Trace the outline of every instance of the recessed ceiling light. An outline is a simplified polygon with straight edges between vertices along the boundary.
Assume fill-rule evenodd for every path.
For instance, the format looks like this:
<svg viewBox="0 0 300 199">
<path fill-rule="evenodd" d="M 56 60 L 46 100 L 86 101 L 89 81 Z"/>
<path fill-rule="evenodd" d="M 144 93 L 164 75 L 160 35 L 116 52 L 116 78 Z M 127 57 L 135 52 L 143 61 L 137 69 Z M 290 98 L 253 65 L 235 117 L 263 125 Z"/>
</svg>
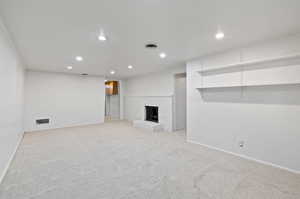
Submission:
<svg viewBox="0 0 300 199">
<path fill-rule="evenodd" d="M 134 66 L 130 65 L 129 64 L 128 69 L 133 69 L 133 67 Z"/>
<path fill-rule="evenodd" d="M 81 61 L 83 61 L 83 57 L 79 56 L 76 56 L 76 60 L 80 62 Z"/>
<path fill-rule="evenodd" d="M 215 38 L 218 40 L 222 40 L 224 37 L 225 36 L 223 32 L 219 31 L 221 32 L 216 33 Z"/>
<path fill-rule="evenodd" d="M 108 39 L 105 37 L 106 36 L 102 34 L 98 36 L 98 39 L 101 41 L 106 41 Z"/>
<path fill-rule="evenodd" d="M 113 70 L 109 72 L 112 74 L 115 74 L 115 71 Z"/>
<path fill-rule="evenodd" d="M 165 58 L 167 55 L 165 53 L 160 53 L 159 57 L 160 55 L 160 58 L 164 59 L 162 58 Z"/>
<path fill-rule="evenodd" d="M 73 67 L 71 66 L 67 66 L 68 71 L 69 70 L 72 70 Z"/>
</svg>

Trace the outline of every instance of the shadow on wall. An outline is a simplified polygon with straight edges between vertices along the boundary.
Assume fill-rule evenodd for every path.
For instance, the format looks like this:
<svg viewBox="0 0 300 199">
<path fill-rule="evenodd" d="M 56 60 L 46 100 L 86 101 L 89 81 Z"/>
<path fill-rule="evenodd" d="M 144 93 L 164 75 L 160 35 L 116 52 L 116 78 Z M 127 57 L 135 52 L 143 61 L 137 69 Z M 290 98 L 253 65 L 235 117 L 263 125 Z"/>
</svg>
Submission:
<svg viewBox="0 0 300 199">
<path fill-rule="evenodd" d="M 293 84 L 295 85 L 280 85 L 260 86 L 242 87 L 220 88 L 198 89 L 202 97 L 205 102 L 230 103 L 236 103 L 259 104 L 266 104 L 289 105 L 300 105 L 300 85 Z"/>
</svg>

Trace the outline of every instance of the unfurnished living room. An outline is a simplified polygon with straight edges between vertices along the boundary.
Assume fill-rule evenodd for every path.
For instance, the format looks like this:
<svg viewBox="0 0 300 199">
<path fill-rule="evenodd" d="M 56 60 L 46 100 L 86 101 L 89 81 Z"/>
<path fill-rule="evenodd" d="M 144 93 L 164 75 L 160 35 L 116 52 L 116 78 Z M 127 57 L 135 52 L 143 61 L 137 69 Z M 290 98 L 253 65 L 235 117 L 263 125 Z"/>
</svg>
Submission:
<svg viewBox="0 0 300 199">
<path fill-rule="evenodd" d="M 0 0 L 0 199 L 300 199 L 300 0 L 113 0 Z"/>
</svg>

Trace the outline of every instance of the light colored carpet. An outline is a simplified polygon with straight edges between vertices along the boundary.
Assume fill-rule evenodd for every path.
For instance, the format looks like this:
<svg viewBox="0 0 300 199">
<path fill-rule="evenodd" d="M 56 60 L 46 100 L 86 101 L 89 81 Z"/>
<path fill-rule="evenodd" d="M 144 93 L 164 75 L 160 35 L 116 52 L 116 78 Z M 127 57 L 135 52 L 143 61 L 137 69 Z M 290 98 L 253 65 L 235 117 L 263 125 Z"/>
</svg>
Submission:
<svg viewBox="0 0 300 199">
<path fill-rule="evenodd" d="M 170 133 L 154 133 L 132 128 L 128 122 L 110 122 L 105 124 L 62 129 L 26 134 L 24 138 L 8 173 L 0 187 L 0 199 L 7 199 L 150 199 L 300 199 L 300 176 L 281 170 L 242 159 L 197 145 L 185 143 L 184 132 Z"/>
</svg>

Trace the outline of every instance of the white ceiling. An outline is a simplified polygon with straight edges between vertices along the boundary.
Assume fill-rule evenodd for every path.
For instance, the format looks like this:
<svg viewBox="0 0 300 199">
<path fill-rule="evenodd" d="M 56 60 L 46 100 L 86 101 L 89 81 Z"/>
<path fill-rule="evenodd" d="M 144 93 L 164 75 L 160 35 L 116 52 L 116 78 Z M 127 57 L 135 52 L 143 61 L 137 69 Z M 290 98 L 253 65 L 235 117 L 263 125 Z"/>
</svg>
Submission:
<svg viewBox="0 0 300 199">
<path fill-rule="evenodd" d="M 85 73 L 110 76 L 109 71 L 113 69 L 117 72 L 114 76 L 124 78 L 150 72 L 158 71 L 174 65 L 183 64 L 186 60 L 209 53 L 222 50 L 255 41 L 297 32 L 300 30 L 300 0 L 294 0 L 150 0 L 40 0 L 0 0 L 0 13 L 13 36 L 14 40 L 24 59 L 28 68 L 41 70 L 61 72 Z M 101 28 L 108 37 L 108 42 L 102 43 L 96 40 Z M 153 41 L 159 44 L 158 50 L 148 50 L 144 48 L 145 43 Z M 214 36 L 219 27 L 224 32 L 226 38 L 222 41 L 216 41 Z M 158 55 L 163 50 L 168 56 L 163 61 Z M 73 58 L 78 55 L 83 56 L 84 61 L 79 63 Z M 66 66 L 73 65 L 73 71 L 67 71 Z M 134 70 L 128 70 L 127 65 L 134 65 Z"/>
</svg>

